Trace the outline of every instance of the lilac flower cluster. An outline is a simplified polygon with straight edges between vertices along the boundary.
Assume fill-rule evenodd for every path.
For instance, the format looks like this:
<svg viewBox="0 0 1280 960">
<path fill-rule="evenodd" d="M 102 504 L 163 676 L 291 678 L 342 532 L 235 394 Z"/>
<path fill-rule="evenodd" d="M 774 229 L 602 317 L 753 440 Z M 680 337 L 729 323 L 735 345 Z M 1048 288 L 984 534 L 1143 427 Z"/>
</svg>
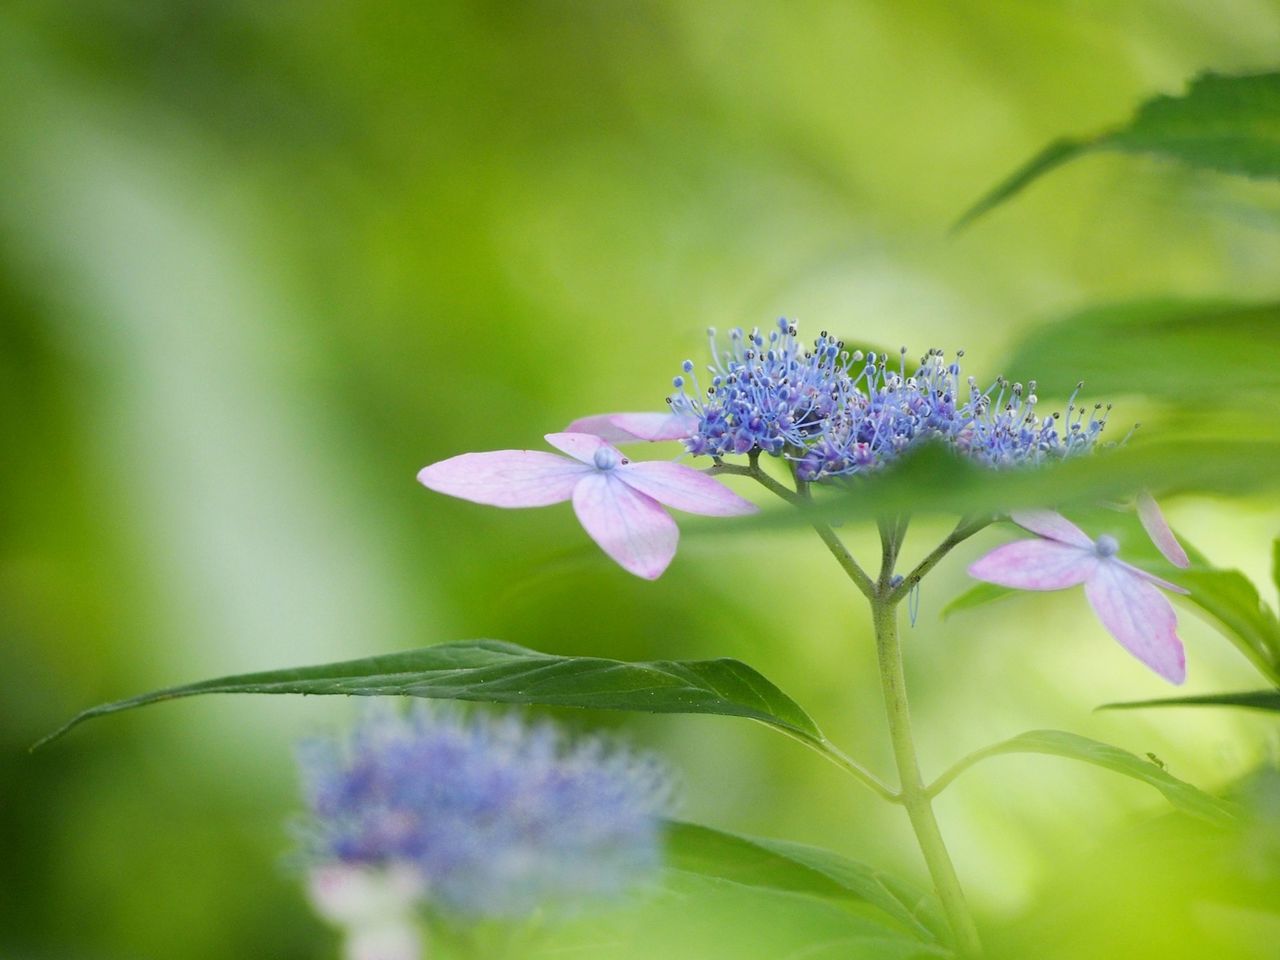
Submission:
<svg viewBox="0 0 1280 960">
<path fill-rule="evenodd" d="M 672 802 L 671 778 L 656 760 L 592 738 L 572 743 L 552 724 L 527 725 L 514 716 L 497 716 L 431 704 L 406 712 L 372 712 L 346 738 L 310 740 L 299 750 L 308 810 L 302 829 L 307 855 L 314 864 L 413 871 L 420 877 L 424 900 L 442 913 L 464 919 L 520 917 L 539 907 L 562 910 L 582 899 L 616 895 L 652 874 L 660 866 L 661 818 Z"/>
<path fill-rule="evenodd" d="M 719 457 L 758 450 L 794 461 L 798 478 L 808 482 L 851 475 L 886 464 L 914 444 L 928 440 L 942 441 L 962 454 L 993 467 L 1039 463 L 1092 449 L 1105 425 L 1109 408 L 1099 404 L 1090 409 L 1077 405 L 1078 386 L 1064 413 L 1038 414 L 1035 384 L 1011 383 L 1001 378 L 982 390 L 971 376 L 961 386 L 959 358 L 949 362 L 941 351 L 930 350 L 909 374 L 905 347 L 895 363 L 883 355 L 847 350 L 824 330 L 809 349 L 798 342 L 796 327 L 784 319 L 769 334 L 731 330 L 727 349 L 722 348 L 714 330 L 709 331 L 712 359 L 709 384 L 704 391 L 689 360 L 674 381 L 677 393 L 667 399 L 674 414 L 696 423 L 685 443 L 690 453 Z"/>
</svg>

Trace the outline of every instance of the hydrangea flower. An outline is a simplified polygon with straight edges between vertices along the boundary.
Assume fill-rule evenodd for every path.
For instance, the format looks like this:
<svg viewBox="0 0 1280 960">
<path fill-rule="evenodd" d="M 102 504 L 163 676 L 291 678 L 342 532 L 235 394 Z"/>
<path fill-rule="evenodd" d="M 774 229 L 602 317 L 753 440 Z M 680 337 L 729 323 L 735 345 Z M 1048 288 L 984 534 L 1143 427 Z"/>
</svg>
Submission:
<svg viewBox="0 0 1280 960">
<path fill-rule="evenodd" d="M 551 505 L 571 499 L 577 516 L 587 533 L 623 568 L 646 579 L 655 579 L 667 568 L 677 549 L 678 527 L 662 505 L 690 513 L 712 516 L 731 516 L 755 512 L 757 507 L 713 478 L 689 466 L 663 461 L 633 462 L 600 436 L 578 432 L 549 433 L 545 439 L 568 457 L 538 451 L 512 450 L 463 454 L 422 468 L 417 480 L 430 489 L 479 503 L 509 508 Z"/>
<path fill-rule="evenodd" d="M 809 348 L 798 341 L 796 327 L 783 318 L 771 332 L 731 330 L 727 346 L 721 344 L 713 328 L 709 333 L 711 359 L 705 389 L 689 359 L 673 382 L 677 392 L 668 398 L 671 414 L 605 414 L 576 421 L 575 429 L 602 431 L 611 439 L 683 439 L 690 454 L 718 457 L 759 451 L 791 460 L 801 481 L 814 482 L 852 475 L 885 465 L 913 445 L 930 440 L 943 442 L 962 454 L 993 467 L 1039 463 L 1087 451 L 1095 445 L 1105 425 L 1110 407 L 1077 405 L 1079 385 L 1064 412 L 1040 415 L 1034 381 L 1025 385 L 1000 378 L 983 390 L 972 377 L 961 380 L 959 358 L 948 361 L 941 351 L 931 350 L 909 370 L 905 347 L 897 358 L 846 350 L 842 341 L 823 331 Z"/>
<path fill-rule="evenodd" d="M 1118 541 L 1105 534 L 1095 540 L 1066 518 L 1051 511 L 1024 511 L 1011 514 L 1012 521 L 1037 535 L 1037 539 L 1016 541 L 995 549 L 971 565 L 968 573 L 978 579 L 1021 590 L 1059 590 L 1083 584 L 1087 599 L 1102 624 L 1120 644 L 1157 673 L 1177 685 L 1185 680 L 1185 655 L 1176 630 L 1178 619 L 1169 601 L 1155 586 L 1184 595 L 1189 591 L 1118 559 Z M 1153 540 L 1170 561 L 1186 566 L 1186 556 L 1153 501 L 1146 497 L 1144 521 L 1158 527 Z"/>
<path fill-rule="evenodd" d="M 416 896 L 444 915 L 462 920 L 520 918 L 539 908 L 566 910 L 583 899 L 614 896 L 651 876 L 660 865 L 661 817 L 672 804 L 671 778 L 656 760 L 592 738 L 573 743 L 553 724 L 525 724 L 514 716 L 468 712 L 443 704 L 420 705 L 408 712 L 371 712 L 346 738 L 313 740 L 302 745 L 300 756 L 308 813 L 302 828 L 306 855 L 321 873 L 317 882 L 356 883 L 356 892 L 318 898 L 328 905 L 329 915 L 368 923 L 382 915 L 370 903 L 369 885 L 397 895 L 401 904 Z"/>
</svg>

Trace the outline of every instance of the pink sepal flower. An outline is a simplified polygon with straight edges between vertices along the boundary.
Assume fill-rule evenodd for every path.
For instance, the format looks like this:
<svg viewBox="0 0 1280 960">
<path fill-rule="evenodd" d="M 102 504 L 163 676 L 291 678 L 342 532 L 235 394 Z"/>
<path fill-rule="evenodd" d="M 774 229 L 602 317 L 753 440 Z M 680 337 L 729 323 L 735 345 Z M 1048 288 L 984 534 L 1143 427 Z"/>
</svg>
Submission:
<svg viewBox="0 0 1280 960">
<path fill-rule="evenodd" d="M 1155 546 L 1170 563 L 1181 568 L 1187 568 L 1191 565 L 1188 555 L 1173 533 L 1160 508 L 1151 495 L 1144 491 L 1137 497 L 1137 512 L 1142 525 Z"/>
<path fill-rule="evenodd" d="M 728 516 L 754 513 L 758 508 L 711 477 L 691 467 L 664 461 L 631 462 L 599 435 L 577 432 L 549 433 L 545 439 L 568 457 L 539 451 L 511 450 L 462 454 L 421 469 L 417 480 L 432 490 L 484 504 L 510 508 L 541 506 L 570 500 L 584 529 L 610 557 L 631 573 L 654 580 L 669 566 L 678 545 L 678 528 L 662 505 L 686 512 L 711 516 Z"/>
<path fill-rule="evenodd" d="M 579 418 L 565 428 L 566 432 L 589 433 L 614 444 L 642 441 L 662 441 L 686 439 L 698 430 L 699 422 L 696 416 L 673 413 L 647 412 L 602 414 Z"/>
<path fill-rule="evenodd" d="M 1107 631 L 1137 658 L 1167 680 L 1179 685 L 1185 678 L 1185 654 L 1176 630 L 1176 615 L 1169 601 L 1156 587 L 1183 594 L 1189 591 L 1118 559 L 1118 541 L 1105 534 L 1093 540 L 1067 518 L 1050 511 L 1024 511 L 1011 514 L 1012 521 L 1038 535 L 1039 539 L 1016 541 L 993 550 L 970 566 L 969 573 L 975 578 L 1019 590 L 1057 590 L 1083 584 L 1090 605 Z"/>
</svg>

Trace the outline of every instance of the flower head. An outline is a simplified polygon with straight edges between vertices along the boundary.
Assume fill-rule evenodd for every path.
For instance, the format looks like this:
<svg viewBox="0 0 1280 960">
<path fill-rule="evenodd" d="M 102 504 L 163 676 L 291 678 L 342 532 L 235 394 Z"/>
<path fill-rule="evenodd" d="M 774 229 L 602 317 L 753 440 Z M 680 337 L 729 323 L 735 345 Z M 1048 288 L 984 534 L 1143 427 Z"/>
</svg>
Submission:
<svg viewBox="0 0 1280 960">
<path fill-rule="evenodd" d="M 312 872 L 316 898 L 336 919 L 368 922 L 377 911 L 364 905 L 369 896 L 339 898 L 323 885 L 357 889 L 393 887 L 400 900 L 417 896 L 445 914 L 465 919 L 519 917 L 539 907 L 564 908 L 584 898 L 616 895 L 655 871 L 660 862 L 661 817 L 671 802 L 670 779 L 655 760 L 594 739 L 573 743 L 551 724 L 527 725 L 515 717 L 477 714 L 433 703 L 404 713 L 372 713 L 345 739 L 308 741 L 300 752 L 308 813 L 303 831 L 309 857 L 325 872 Z"/>
<path fill-rule="evenodd" d="M 801 344 L 795 326 L 783 318 L 771 332 L 731 330 L 726 346 L 709 330 L 711 360 L 705 385 L 688 359 L 673 382 L 676 392 L 668 398 L 671 414 L 606 414 L 577 421 L 577 429 L 602 432 L 614 440 L 683 438 L 690 454 L 721 457 L 758 451 L 793 460 L 798 477 L 808 483 L 853 475 L 885 465 L 912 446 L 932 439 L 986 465 L 996 467 L 1054 460 L 1093 448 L 1105 425 L 1109 408 L 1097 403 L 1092 409 L 1077 405 L 1078 387 L 1064 412 L 1040 415 L 1034 381 L 1024 385 L 999 378 L 984 389 L 971 377 L 961 381 L 960 351 L 952 361 L 934 349 L 909 366 L 904 347 L 897 357 L 846 350 L 844 343 L 823 330 L 810 347 Z"/>
<path fill-rule="evenodd" d="M 1189 591 L 1118 559 L 1118 542 L 1106 533 L 1095 540 L 1060 514 L 1049 511 L 1013 512 L 1014 522 L 1037 535 L 1037 539 L 1015 541 L 995 549 L 971 565 L 968 573 L 978 579 L 1017 589 L 1045 591 L 1063 589 L 1083 584 L 1087 599 L 1104 627 L 1132 654 L 1163 677 L 1176 684 L 1185 680 L 1185 655 L 1176 631 L 1177 619 L 1171 604 L 1155 586 L 1184 595 Z"/>
<path fill-rule="evenodd" d="M 578 518 L 587 532 L 609 556 L 630 572 L 650 580 L 660 576 L 672 560 L 678 541 L 678 528 L 662 505 L 687 512 L 718 517 L 753 513 L 757 507 L 712 478 L 688 466 L 663 461 L 633 462 L 600 436 L 586 433 L 565 432 L 546 435 L 546 440 L 569 457 L 537 451 L 513 450 L 463 454 L 421 469 L 417 480 L 430 489 L 479 503 L 510 508 L 548 505 L 571 499 Z"/>
</svg>

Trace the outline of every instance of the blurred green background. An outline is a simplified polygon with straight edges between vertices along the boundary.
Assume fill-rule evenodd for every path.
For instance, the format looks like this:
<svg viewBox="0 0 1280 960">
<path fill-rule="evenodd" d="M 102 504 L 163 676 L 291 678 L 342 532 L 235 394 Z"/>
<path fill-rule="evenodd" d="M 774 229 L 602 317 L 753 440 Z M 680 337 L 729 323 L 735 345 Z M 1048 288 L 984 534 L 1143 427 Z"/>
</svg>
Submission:
<svg viewBox="0 0 1280 960">
<path fill-rule="evenodd" d="M 973 372 L 989 376 L 1026 330 L 1089 303 L 1161 295 L 1261 298 L 1280 295 L 1280 197 L 1275 188 L 1120 155 L 1073 163 L 956 238 L 946 226 L 980 194 L 1049 139 L 1122 121 L 1139 101 L 1207 69 L 1236 72 L 1275 67 L 1280 10 L 1277 2 L 703 3 L 252 3 L 245 0 L 8 0 L 0 9 L 0 497 L 0 956 L 31 958 L 328 957 L 336 946 L 280 863 L 296 793 L 290 750 L 297 735 L 351 716 L 351 704 L 320 699 L 220 698 L 162 706 L 90 726 L 35 756 L 25 747 L 81 707 L 168 683 L 483 636 L 548 650 L 628 657 L 739 656 L 806 705 L 838 743 L 886 773 L 890 765 L 865 611 L 819 545 L 797 531 L 741 540 L 687 535 L 670 573 L 652 585 L 621 572 L 588 543 L 567 508 L 505 513 L 431 495 L 413 483 L 419 466 L 465 450 L 531 446 L 579 414 L 659 407 L 681 359 L 702 356 L 705 326 L 765 325 L 781 314 L 870 343 L 967 349 Z M 1229 882 L 1204 892 L 1210 855 L 1133 825 L 1165 810 L 1145 788 L 1063 760 L 993 759 L 947 793 L 938 811 L 987 936 L 1015 956 L 1208 956 L 1269 957 L 1280 936 Z M 1102 633 L 1078 593 L 1022 598 L 941 623 L 937 614 L 992 535 L 965 546 L 927 585 L 907 649 L 924 764 L 933 773 L 964 751 L 1032 727 L 1060 726 L 1159 756 L 1175 774 L 1210 788 L 1229 784 L 1276 752 L 1275 722 L 1227 712 L 1091 714 L 1098 702 L 1163 695 L 1168 689 Z M 685 772 L 688 819 L 826 845 L 913 877 L 923 872 L 904 820 L 793 744 L 731 719 L 568 716 L 573 724 L 619 724 Z M 1173 523 L 1212 558 L 1266 583 L 1276 504 L 1184 499 L 1167 504 Z M 1183 614 L 1193 692 L 1259 686 L 1243 657 L 1192 614 Z M 945 527 L 921 522 L 907 550 L 927 550 Z M 1118 397 L 1120 421 L 1139 419 L 1144 400 Z"/>
</svg>

